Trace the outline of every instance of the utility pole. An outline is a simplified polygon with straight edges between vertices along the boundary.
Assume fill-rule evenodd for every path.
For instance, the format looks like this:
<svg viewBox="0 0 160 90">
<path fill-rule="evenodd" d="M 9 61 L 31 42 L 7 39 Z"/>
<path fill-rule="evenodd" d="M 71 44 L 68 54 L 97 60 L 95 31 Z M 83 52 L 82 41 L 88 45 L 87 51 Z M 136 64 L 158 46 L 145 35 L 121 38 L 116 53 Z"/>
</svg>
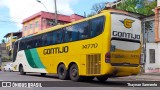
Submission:
<svg viewBox="0 0 160 90">
<path fill-rule="evenodd" d="M 55 12 L 55 24 L 57 25 L 58 24 L 57 17 L 57 9 L 56 0 L 54 0 Z"/>
</svg>

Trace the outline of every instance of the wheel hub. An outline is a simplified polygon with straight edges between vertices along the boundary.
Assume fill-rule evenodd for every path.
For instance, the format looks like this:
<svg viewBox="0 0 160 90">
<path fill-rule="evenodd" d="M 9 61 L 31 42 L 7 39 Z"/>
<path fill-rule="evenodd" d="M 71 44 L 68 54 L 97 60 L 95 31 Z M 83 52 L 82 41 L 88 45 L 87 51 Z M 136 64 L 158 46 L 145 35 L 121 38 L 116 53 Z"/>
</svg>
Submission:
<svg viewBox="0 0 160 90">
<path fill-rule="evenodd" d="M 77 76 L 77 69 L 73 69 L 72 72 L 72 76 L 75 77 Z"/>
</svg>

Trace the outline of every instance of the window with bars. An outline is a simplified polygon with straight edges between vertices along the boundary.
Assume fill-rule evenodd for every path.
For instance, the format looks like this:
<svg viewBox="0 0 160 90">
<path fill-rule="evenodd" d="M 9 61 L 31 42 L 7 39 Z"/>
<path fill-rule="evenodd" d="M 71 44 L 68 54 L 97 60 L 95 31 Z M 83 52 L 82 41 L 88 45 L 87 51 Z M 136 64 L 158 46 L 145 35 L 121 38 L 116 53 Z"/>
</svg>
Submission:
<svg viewBox="0 0 160 90">
<path fill-rule="evenodd" d="M 149 57 L 150 63 L 155 63 L 155 49 L 149 49 Z"/>
</svg>

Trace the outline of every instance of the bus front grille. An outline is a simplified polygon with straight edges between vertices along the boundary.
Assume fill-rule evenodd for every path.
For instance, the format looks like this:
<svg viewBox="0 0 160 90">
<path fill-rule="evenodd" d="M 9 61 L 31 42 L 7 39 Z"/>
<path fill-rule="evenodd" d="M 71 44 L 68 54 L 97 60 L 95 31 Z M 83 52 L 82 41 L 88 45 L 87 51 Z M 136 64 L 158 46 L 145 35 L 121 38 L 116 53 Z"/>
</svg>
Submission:
<svg viewBox="0 0 160 90">
<path fill-rule="evenodd" d="M 101 57 L 101 55 L 99 54 L 89 54 L 91 55 L 87 55 L 86 58 L 86 69 L 87 67 L 86 73 L 89 74 L 100 74 L 101 62 L 100 63 Z"/>
</svg>

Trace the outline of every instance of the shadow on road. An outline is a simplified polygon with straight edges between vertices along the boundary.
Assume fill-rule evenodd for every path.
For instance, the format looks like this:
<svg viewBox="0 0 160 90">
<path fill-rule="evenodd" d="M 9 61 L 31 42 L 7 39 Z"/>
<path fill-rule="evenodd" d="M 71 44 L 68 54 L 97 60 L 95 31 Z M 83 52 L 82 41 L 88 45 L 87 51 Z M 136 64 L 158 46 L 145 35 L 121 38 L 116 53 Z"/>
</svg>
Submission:
<svg viewBox="0 0 160 90">
<path fill-rule="evenodd" d="M 24 76 L 33 76 L 46 78 L 50 78 L 59 79 L 57 75 L 51 74 L 48 75 L 48 74 L 45 76 L 41 76 L 40 74 L 34 73 L 28 73 Z M 19 75 L 20 75 L 20 74 L 19 73 Z"/>
<path fill-rule="evenodd" d="M 121 87 L 126 86 L 126 83 L 122 81 L 111 81 L 99 82 L 99 81 L 95 79 L 92 81 L 87 81 L 75 82 L 70 80 L 58 81 L 56 81 L 59 80 L 57 75 L 52 75 L 54 74 L 50 75 L 42 76 L 39 74 L 28 73 L 26 76 L 32 76 L 39 77 L 48 78 L 57 79 L 58 80 L 53 81 L 48 81 L 46 82 L 51 84 L 52 82 L 52 85 L 59 87 Z"/>
</svg>

